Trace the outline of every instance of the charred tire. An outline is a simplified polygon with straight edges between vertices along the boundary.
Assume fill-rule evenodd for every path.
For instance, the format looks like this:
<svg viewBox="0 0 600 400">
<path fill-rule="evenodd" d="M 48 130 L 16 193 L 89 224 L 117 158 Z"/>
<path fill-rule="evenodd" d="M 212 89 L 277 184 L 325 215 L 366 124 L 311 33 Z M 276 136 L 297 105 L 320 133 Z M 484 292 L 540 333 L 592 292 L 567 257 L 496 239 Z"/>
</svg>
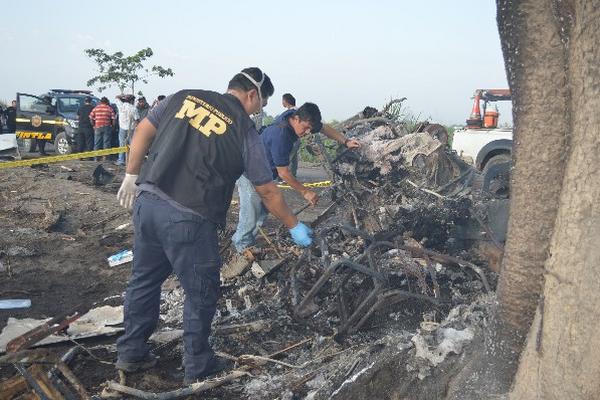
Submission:
<svg viewBox="0 0 600 400">
<path fill-rule="evenodd" d="M 483 169 L 482 176 L 483 180 L 482 185 L 482 191 L 487 192 L 498 198 L 510 198 L 510 174 L 512 162 L 511 154 L 499 154 L 490 158 Z"/>
<path fill-rule="evenodd" d="M 61 155 L 64 155 L 72 153 L 72 148 L 67 138 L 67 136 L 65 132 L 64 131 L 57 134 L 55 138 L 54 144 L 55 152 Z"/>
</svg>

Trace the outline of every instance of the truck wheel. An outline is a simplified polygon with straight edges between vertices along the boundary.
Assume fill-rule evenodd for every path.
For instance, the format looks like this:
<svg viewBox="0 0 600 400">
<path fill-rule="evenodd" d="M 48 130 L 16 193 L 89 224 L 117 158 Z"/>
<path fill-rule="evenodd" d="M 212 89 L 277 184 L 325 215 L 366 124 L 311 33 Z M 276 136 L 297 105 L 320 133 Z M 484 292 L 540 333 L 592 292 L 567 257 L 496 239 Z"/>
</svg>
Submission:
<svg viewBox="0 0 600 400">
<path fill-rule="evenodd" d="M 510 198 L 510 173 L 512 162 L 511 154 L 499 154 L 490 158 L 486 164 L 482 172 L 483 180 L 482 190 L 491 194 L 499 198 Z"/>
<path fill-rule="evenodd" d="M 54 143 L 55 150 L 58 154 L 63 155 L 70 154 L 72 151 L 71 145 L 69 143 L 65 132 L 60 132 L 56 137 Z"/>
</svg>

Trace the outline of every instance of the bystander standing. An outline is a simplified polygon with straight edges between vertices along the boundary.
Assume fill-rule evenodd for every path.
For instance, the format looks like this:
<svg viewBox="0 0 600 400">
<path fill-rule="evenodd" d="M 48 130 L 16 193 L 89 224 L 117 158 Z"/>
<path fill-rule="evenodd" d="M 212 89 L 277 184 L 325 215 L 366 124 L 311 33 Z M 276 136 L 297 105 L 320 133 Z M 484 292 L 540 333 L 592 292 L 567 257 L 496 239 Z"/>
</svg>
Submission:
<svg viewBox="0 0 600 400">
<path fill-rule="evenodd" d="M 94 129 L 94 150 L 106 149 L 111 147 L 111 140 L 112 128 L 115 122 L 115 114 L 109 103 L 109 99 L 103 96 L 100 102 L 90 113 L 90 118 L 93 123 Z M 96 157 L 96 161 L 104 158 Z"/>
<path fill-rule="evenodd" d="M 90 119 L 90 115 L 94 107 L 92 104 L 92 98 L 88 96 L 84 100 L 83 104 L 79 107 L 77 112 L 78 118 L 78 127 L 77 150 L 80 152 L 90 151 L 94 149 L 94 130 Z"/>
</svg>

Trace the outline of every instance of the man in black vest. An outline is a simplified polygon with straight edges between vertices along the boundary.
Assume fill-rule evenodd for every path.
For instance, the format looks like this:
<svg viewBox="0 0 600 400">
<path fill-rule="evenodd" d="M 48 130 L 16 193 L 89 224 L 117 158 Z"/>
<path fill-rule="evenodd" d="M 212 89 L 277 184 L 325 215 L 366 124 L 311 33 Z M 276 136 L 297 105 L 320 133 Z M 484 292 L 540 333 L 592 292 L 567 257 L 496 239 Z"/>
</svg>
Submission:
<svg viewBox="0 0 600 400">
<path fill-rule="evenodd" d="M 94 130 L 90 118 L 90 114 L 94 107 L 92 104 L 92 98 L 88 96 L 84 98 L 84 103 L 77 109 L 78 121 L 78 133 L 77 146 L 79 152 L 90 151 L 94 150 Z"/>
<path fill-rule="evenodd" d="M 16 130 L 16 100 L 13 100 L 10 107 L 9 105 L 5 111 L 6 119 L 6 124 L 8 132 L 15 132 Z"/>
<path fill-rule="evenodd" d="M 208 340 L 220 288 L 219 270 L 221 265 L 216 226 L 223 226 L 236 181 L 242 173 L 254 184 L 266 207 L 289 228 L 295 242 L 303 247 L 311 244 L 311 230 L 297 220 L 274 183 L 263 145 L 249 115 L 260 111 L 274 91 L 270 78 L 258 68 L 248 68 L 232 77 L 226 94 L 200 90 L 183 90 L 168 97 L 151 110 L 138 126 L 132 140 L 126 174 L 117 196 L 123 206 L 133 209 L 134 231 L 134 261 L 125 301 L 125 334 L 117 341 L 118 357 L 116 368 L 130 372 L 151 368 L 156 362 L 146 342 L 158 323 L 161 285 L 173 270 L 177 274 L 186 295 L 184 306 L 184 383 L 188 384 L 223 369 L 223 361 L 215 357 Z"/>
</svg>

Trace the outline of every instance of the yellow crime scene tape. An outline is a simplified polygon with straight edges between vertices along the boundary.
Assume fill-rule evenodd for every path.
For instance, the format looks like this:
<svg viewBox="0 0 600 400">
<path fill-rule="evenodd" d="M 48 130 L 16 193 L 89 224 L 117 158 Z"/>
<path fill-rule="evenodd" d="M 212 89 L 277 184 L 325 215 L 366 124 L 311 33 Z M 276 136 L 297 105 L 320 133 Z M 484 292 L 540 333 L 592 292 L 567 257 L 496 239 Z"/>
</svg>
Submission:
<svg viewBox="0 0 600 400">
<path fill-rule="evenodd" d="M 44 157 L 32 159 L 14 161 L 4 162 L 0 162 L 0 169 L 9 168 L 23 167 L 35 165 L 53 163 L 66 161 L 85 158 L 103 156 L 121 153 L 127 151 L 127 147 L 121 147 L 92 151 L 63 155 Z M 306 187 L 311 187 L 315 188 L 322 187 L 329 187 L 333 183 L 329 180 L 302 184 Z M 288 184 L 278 184 L 277 187 L 284 189 L 292 189 Z"/>
<path fill-rule="evenodd" d="M 302 184 L 306 187 L 327 187 L 332 185 L 332 183 L 329 179 L 325 181 L 316 182 L 310 183 L 304 183 Z M 289 189 L 292 187 L 286 184 L 279 184 L 277 186 L 280 188 L 285 189 Z"/>
<path fill-rule="evenodd" d="M 4 162 L 0 162 L 0 169 L 7 168 L 11 168 L 53 163 L 77 159 L 110 155 L 125 152 L 127 151 L 127 147 L 119 147 L 101 150 L 92 151 L 63 155 L 44 157 L 32 159 Z"/>
</svg>

